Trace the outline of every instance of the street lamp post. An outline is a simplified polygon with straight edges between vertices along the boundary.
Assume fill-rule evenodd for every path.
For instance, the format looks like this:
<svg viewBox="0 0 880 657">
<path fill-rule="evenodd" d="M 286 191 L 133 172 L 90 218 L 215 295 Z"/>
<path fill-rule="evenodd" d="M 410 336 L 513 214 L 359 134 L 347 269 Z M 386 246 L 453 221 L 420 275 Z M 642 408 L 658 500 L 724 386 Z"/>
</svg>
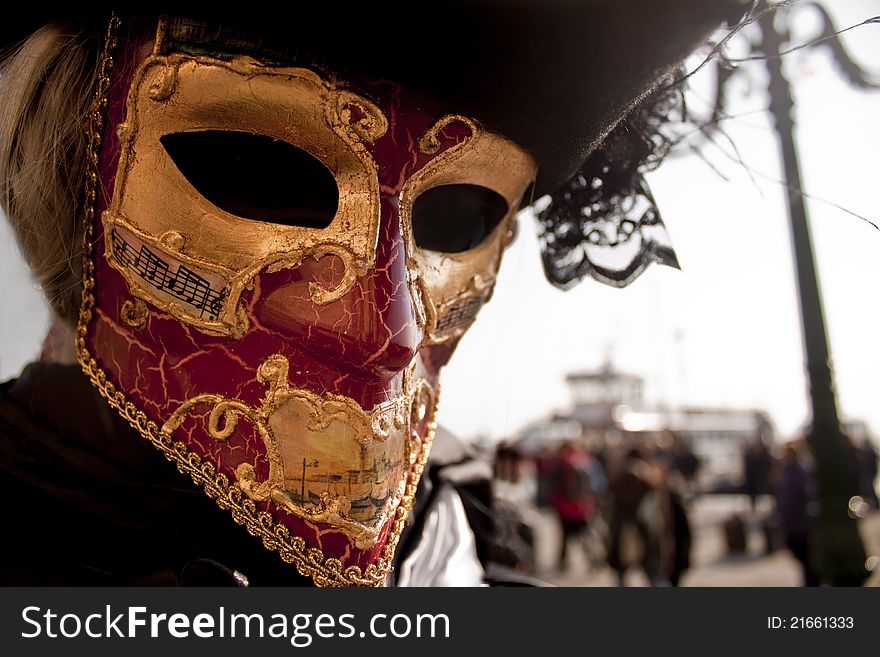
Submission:
<svg viewBox="0 0 880 657">
<path fill-rule="evenodd" d="M 793 100 L 788 82 L 782 69 L 781 47 L 788 37 L 787 30 L 777 28 L 776 11 L 765 11 L 758 22 L 761 32 L 760 50 L 766 55 L 765 63 L 769 74 L 770 110 L 778 137 L 784 168 L 793 251 L 797 276 L 802 328 L 812 414 L 812 419 L 807 438 L 814 454 L 820 507 L 819 511 L 816 552 L 818 570 L 825 583 L 838 586 L 859 585 L 866 579 L 865 553 L 856 522 L 849 512 L 849 500 L 859 489 L 855 454 L 840 425 L 834 391 L 833 376 L 820 293 L 794 138 Z M 766 9 L 766 2 L 761 2 L 761 9 Z"/>
</svg>

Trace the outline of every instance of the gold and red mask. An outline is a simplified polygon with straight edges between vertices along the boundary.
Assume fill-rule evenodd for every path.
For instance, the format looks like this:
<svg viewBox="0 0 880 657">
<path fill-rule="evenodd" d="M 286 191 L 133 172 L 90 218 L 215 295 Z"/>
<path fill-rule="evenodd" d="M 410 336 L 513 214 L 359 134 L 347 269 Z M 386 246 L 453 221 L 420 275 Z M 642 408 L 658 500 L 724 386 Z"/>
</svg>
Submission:
<svg viewBox="0 0 880 657">
<path fill-rule="evenodd" d="M 78 348 L 83 368 L 116 408 L 241 524 L 318 585 L 378 585 L 384 582 L 430 448 L 438 405 L 438 373 L 492 291 L 502 252 L 511 239 L 517 207 L 536 170 L 532 158 L 514 143 L 389 81 L 357 81 L 267 58 L 237 37 L 232 49 L 217 31 L 186 20 L 162 18 L 147 38 L 119 44 L 114 66 L 105 58 L 97 95 L 107 112 L 92 117 L 94 165 L 87 230 L 87 259 Z"/>
</svg>

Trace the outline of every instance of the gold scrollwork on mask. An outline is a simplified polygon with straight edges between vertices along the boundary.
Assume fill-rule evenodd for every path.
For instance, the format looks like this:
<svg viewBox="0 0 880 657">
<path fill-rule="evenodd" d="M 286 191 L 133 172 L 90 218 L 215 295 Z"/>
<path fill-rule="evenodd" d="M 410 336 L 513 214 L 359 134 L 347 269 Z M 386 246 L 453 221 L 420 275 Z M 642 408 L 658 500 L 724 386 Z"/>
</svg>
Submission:
<svg viewBox="0 0 880 657">
<path fill-rule="evenodd" d="M 503 252 L 512 238 L 517 209 L 523 194 L 536 175 L 536 166 L 533 158 L 514 143 L 499 135 L 486 130 L 477 122 L 461 115 L 447 115 L 440 118 L 418 138 L 419 149 L 428 155 L 438 152 L 442 145 L 439 133 L 450 124 L 459 123 L 467 127 L 469 133 L 430 161 L 408 179 L 400 194 L 400 212 L 401 230 L 408 245 L 408 266 L 414 298 L 419 299 L 424 309 L 426 340 L 428 344 L 442 343 L 461 336 L 474 320 L 479 307 L 490 298 Z M 453 184 L 467 184 L 483 186 L 500 194 L 508 203 L 508 213 L 490 235 L 474 248 L 458 253 L 443 253 L 419 248 L 413 241 L 410 227 L 412 206 L 418 196 L 430 188 Z"/>
<path fill-rule="evenodd" d="M 463 148 L 476 137 L 480 130 L 474 121 L 466 117 L 459 115 L 445 115 L 428 128 L 418 139 L 419 148 L 423 154 L 433 154 L 437 152 L 442 145 L 439 138 L 439 134 L 441 130 L 452 123 L 457 122 L 462 123 L 469 128 L 470 134 L 454 145 L 447 150 L 445 160 L 451 160 L 454 153 Z"/>
<path fill-rule="evenodd" d="M 260 271 L 272 272 L 299 266 L 308 257 L 338 256 L 344 265 L 342 280 L 331 289 L 313 281 L 308 288 L 315 304 L 326 304 L 341 298 L 374 263 L 380 208 L 377 166 L 366 146 L 387 132 L 388 118 L 369 100 L 308 69 L 265 65 L 244 55 L 225 60 L 177 53 L 162 55 L 154 52 L 137 69 L 127 100 L 127 117 L 118 130 L 121 152 L 111 204 L 102 216 L 107 234 L 120 227 L 137 236 L 148 248 L 169 254 L 188 269 L 222 275 L 227 285 L 219 307 L 207 312 L 166 293 L 116 257 L 114 250 L 107 249 L 108 262 L 125 276 L 133 295 L 158 306 L 179 320 L 209 334 L 241 337 L 250 322 L 239 306 L 241 295 Z M 284 225 L 236 216 L 216 206 L 201 195 L 177 168 L 160 140 L 169 134 L 201 131 L 243 132 L 263 135 L 292 144 L 317 158 L 332 173 L 339 192 L 336 214 L 324 229 Z M 170 244 L 160 238 L 175 231 L 186 240 Z"/>
<path fill-rule="evenodd" d="M 289 363 L 283 355 L 272 355 L 259 367 L 257 374 L 258 381 L 269 386 L 259 408 L 214 394 L 202 394 L 188 400 L 175 410 L 162 427 L 163 432 L 173 433 L 198 406 L 211 406 L 206 432 L 215 440 L 226 441 L 234 434 L 239 418 L 245 418 L 254 426 L 263 442 L 269 467 L 266 479 L 259 482 L 254 464 L 242 463 L 236 469 L 237 484 L 255 501 L 270 501 L 279 507 L 309 521 L 325 523 L 344 532 L 362 549 L 372 547 L 389 518 L 394 514 L 404 493 L 407 475 L 417 452 L 411 427 L 423 421 L 433 404 L 432 389 L 421 378 L 399 397 L 380 404 L 367 413 L 353 399 L 333 394 L 318 395 L 308 390 L 290 387 L 288 381 Z"/>
<path fill-rule="evenodd" d="M 145 304 L 139 299 L 133 300 L 126 300 L 122 305 L 120 309 L 120 319 L 129 326 L 136 329 L 140 329 L 145 326 L 148 315 L 148 310 Z"/>
<path fill-rule="evenodd" d="M 326 118 L 329 124 L 357 151 L 365 151 L 364 143 L 373 143 L 388 131 L 388 120 L 379 108 L 361 96 L 351 91 L 342 89 L 333 92 L 329 101 L 324 105 Z"/>
</svg>

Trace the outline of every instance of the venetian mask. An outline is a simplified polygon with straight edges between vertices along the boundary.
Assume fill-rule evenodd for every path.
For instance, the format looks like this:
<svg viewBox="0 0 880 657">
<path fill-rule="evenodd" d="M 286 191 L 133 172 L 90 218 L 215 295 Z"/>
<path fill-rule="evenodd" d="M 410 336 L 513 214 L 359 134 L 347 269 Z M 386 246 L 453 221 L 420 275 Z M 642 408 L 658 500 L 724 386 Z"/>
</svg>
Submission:
<svg viewBox="0 0 880 657">
<path fill-rule="evenodd" d="M 534 160 L 519 147 L 471 118 L 447 112 L 443 106 L 388 81 L 343 78 L 261 50 L 260 42 L 181 19 L 162 19 L 144 42 L 120 43 L 112 70 L 107 59 L 97 98 L 107 107 L 102 130 L 93 116 L 95 171 L 84 294 L 78 346 L 84 369 L 117 409 L 252 534 L 319 585 L 378 585 L 384 581 L 429 452 L 438 408 L 438 373 L 491 293 L 503 250 L 511 238 L 518 206 L 535 173 Z"/>
</svg>

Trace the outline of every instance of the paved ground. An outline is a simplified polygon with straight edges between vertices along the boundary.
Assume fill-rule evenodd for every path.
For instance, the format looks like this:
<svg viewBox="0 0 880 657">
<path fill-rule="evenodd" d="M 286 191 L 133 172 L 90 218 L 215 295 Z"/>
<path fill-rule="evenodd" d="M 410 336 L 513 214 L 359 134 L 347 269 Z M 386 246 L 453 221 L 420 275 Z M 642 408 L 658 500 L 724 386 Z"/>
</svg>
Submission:
<svg viewBox="0 0 880 657">
<path fill-rule="evenodd" d="M 707 496 L 694 502 L 689 509 L 694 535 L 691 569 L 683 576 L 681 585 L 694 587 L 707 586 L 798 586 L 800 582 L 799 565 L 785 549 L 765 555 L 762 535 L 756 521 L 750 528 L 748 550 L 745 555 L 731 556 L 726 553 L 722 523 L 732 512 L 749 512 L 746 498 L 739 496 Z M 563 572 L 556 571 L 554 566 L 559 544 L 559 530 L 552 513 L 538 512 L 534 519 L 538 540 L 536 556 L 540 577 L 555 584 L 566 586 L 616 586 L 616 578 L 613 572 L 599 560 L 591 566 L 582 551 L 573 545 L 568 568 Z M 880 558 L 880 512 L 875 511 L 860 521 L 860 529 L 868 555 Z M 628 572 L 626 584 L 632 586 L 647 586 L 647 579 L 639 572 Z M 880 587 L 880 563 L 866 584 Z M 763 504 L 758 512 L 769 510 Z M 600 552 L 596 541 L 596 553 Z"/>
</svg>

